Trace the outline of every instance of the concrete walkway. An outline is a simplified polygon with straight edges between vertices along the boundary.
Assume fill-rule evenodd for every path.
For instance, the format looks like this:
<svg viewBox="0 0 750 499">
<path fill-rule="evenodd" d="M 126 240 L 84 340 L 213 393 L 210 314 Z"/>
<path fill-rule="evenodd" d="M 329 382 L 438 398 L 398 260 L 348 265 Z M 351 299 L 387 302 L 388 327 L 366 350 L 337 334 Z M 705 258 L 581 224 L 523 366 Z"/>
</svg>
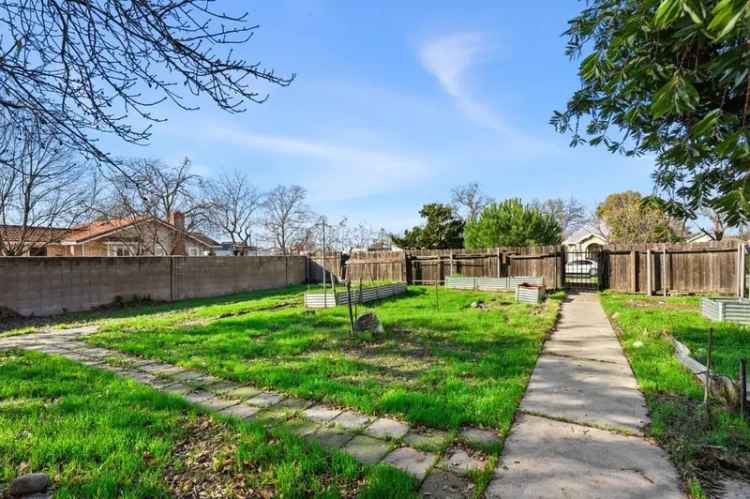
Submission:
<svg viewBox="0 0 750 499">
<path fill-rule="evenodd" d="M 486 498 L 607 498 L 684 498 L 677 473 L 663 450 L 642 437 L 642 427 L 649 422 L 645 402 L 613 330 L 595 294 L 577 294 L 570 297 L 563 305 L 558 329 L 547 342 L 535 369 L 515 423 L 505 446 L 504 453 L 486 493 Z"/>
</svg>

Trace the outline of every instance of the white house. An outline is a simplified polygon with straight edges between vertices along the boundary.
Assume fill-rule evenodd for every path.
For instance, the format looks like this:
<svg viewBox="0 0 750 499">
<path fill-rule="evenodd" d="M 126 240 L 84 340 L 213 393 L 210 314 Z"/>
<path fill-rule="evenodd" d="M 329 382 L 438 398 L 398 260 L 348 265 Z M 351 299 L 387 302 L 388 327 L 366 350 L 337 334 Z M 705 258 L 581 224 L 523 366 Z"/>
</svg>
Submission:
<svg viewBox="0 0 750 499">
<path fill-rule="evenodd" d="M 571 234 L 563 241 L 563 245 L 571 252 L 583 252 L 589 254 L 595 253 L 601 251 L 602 247 L 609 243 L 606 237 L 606 230 L 589 226 L 585 226 L 580 228 Z"/>
</svg>

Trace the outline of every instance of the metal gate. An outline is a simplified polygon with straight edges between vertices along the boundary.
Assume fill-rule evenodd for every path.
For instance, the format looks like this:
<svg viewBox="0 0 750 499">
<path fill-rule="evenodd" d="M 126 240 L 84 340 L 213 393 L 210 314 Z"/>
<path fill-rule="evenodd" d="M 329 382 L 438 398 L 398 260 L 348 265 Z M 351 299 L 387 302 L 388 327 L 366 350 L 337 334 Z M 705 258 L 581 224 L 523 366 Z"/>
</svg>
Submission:
<svg viewBox="0 0 750 499">
<path fill-rule="evenodd" d="M 575 289 L 596 290 L 600 289 L 602 260 L 600 251 L 579 251 L 566 249 L 565 254 L 564 279 L 565 287 Z"/>
</svg>

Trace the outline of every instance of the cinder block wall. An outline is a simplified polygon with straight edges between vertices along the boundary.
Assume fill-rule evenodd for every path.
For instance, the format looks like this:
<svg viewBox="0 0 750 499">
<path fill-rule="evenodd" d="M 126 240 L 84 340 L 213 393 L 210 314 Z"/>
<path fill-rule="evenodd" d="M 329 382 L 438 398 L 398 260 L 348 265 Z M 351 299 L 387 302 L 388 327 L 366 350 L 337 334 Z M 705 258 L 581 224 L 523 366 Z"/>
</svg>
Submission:
<svg viewBox="0 0 750 499">
<path fill-rule="evenodd" d="M 295 256 L 287 257 L 286 264 L 284 257 L 261 257 L 0 257 L 0 306 L 25 316 L 41 316 L 73 311 L 82 311 L 113 303 L 118 299 L 148 298 L 157 301 L 177 300 L 187 298 L 225 295 L 237 292 L 283 287 L 305 281 L 305 257 Z"/>
</svg>

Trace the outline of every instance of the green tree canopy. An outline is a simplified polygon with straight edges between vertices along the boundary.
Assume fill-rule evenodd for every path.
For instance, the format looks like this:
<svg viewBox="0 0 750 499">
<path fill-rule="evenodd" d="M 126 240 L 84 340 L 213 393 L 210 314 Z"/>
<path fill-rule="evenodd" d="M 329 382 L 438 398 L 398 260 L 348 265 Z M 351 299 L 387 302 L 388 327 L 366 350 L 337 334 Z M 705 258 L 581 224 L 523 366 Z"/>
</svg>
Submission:
<svg viewBox="0 0 750 499">
<path fill-rule="evenodd" d="M 503 246 L 523 246 L 557 244 L 561 242 L 561 229 L 559 224 L 552 214 L 542 212 L 539 208 L 524 204 L 520 199 L 510 199 L 490 204 L 486 206 L 477 220 L 468 222 L 465 231 L 465 248 L 483 248 Z"/>
<path fill-rule="evenodd" d="M 607 237 L 611 243 L 628 244 L 664 242 L 673 242 L 681 239 L 682 229 L 678 221 L 669 216 L 661 207 L 652 203 L 645 202 L 640 193 L 631 191 L 611 194 L 597 208 L 596 213 L 598 218 L 605 223 L 609 233 Z"/>
<path fill-rule="evenodd" d="M 403 248 L 438 249 L 459 248 L 463 247 L 463 239 L 464 223 L 451 206 L 438 203 L 431 203 L 423 206 L 419 213 L 426 222 L 421 226 L 416 226 L 410 230 L 406 230 L 403 237 L 391 236 L 393 243 Z"/>
<path fill-rule="evenodd" d="M 750 3 L 745 0 L 589 0 L 580 15 L 569 21 L 567 54 L 573 58 L 581 58 L 579 70 L 581 85 L 562 112 L 555 112 L 551 121 L 558 131 L 571 133 L 573 146 L 586 142 L 630 155 L 650 154 L 656 157 L 654 177 L 659 193 L 672 213 L 694 219 L 702 206 L 711 206 L 725 213 L 731 226 L 750 219 L 750 127 L 747 116 L 750 105 Z"/>
</svg>

